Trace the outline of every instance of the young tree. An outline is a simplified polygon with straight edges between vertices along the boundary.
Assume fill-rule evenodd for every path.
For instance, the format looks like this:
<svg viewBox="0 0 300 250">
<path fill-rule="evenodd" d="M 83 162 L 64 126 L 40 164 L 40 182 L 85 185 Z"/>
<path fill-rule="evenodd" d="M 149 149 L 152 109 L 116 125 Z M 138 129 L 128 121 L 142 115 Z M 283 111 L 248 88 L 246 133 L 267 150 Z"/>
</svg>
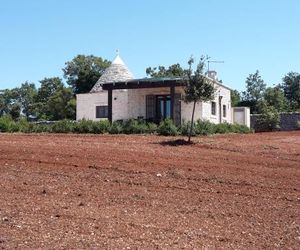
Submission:
<svg viewBox="0 0 300 250">
<path fill-rule="evenodd" d="M 88 56 L 82 55 L 78 55 L 70 61 L 65 63 L 67 65 L 63 68 L 64 76 L 67 80 L 68 85 L 72 88 L 75 94 L 81 93 L 85 93 L 89 92 L 102 74 L 105 70 L 111 63 L 110 61 L 92 55 Z"/>
<path fill-rule="evenodd" d="M 194 64 L 194 59 L 191 57 L 189 61 L 188 60 L 189 68 L 187 71 L 187 83 L 185 87 L 185 102 L 189 103 L 193 102 L 193 108 L 191 120 L 191 124 L 188 138 L 188 142 L 190 142 L 193 129 L 194 121 L 194 116 L 196 104 L 203 101 L 204 102 L 210 101 L 214 99 L 215 89 L 213 85 L 204 75 L 205 58 L 206 57 L 202 56 L 199 63 L 198 62 L 197 68 L 195 72 L 193 72 L 192 68 L 193 62 Z"/>
</svg>

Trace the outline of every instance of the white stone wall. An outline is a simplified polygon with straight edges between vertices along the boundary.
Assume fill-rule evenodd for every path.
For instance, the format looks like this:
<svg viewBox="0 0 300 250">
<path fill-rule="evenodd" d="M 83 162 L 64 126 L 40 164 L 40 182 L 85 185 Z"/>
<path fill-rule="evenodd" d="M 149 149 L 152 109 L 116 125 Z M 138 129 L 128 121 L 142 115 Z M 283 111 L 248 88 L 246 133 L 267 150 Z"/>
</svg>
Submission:
<svg viewBox="0 0 300 250">
<path fill-rule="evenodd" d="M 212 121 L 210 122 L 216 123 L 216 124 L 220 122 L 220 113 L 219 100 L 219 96 L 222 96 L 221 105 L 221 112 L 223 112 L 223 104 L 224 105 L 226 105 L 226 117 L 223 117 L 223 113 L 222 114 L 221 121 L 223 122 L 232 123 L 231 99 L 231 93 L 229 89 L 222 86 L 216 85 L 216 92 L 214 102 L 216 102 L 216 115 L 212 115 L 211 112 L 211 102 L 208 102 L 202 103 L 202 119 Z"/>
<path fill-rule="evenodd" d="M 233 123 L 238 123 L 236 124 L 244 125 L 248 127 L 250 127 L 250 108 L 248 107 L 233 107 L 232 110 L 232 117 Z"/>
<path fill-rule="evenodd" d="M 108 95 L 107 91 L 102 92 L 81 94 L 76 94 L 76 120 L 87 119 L 96 121 L 105 119 L 107 118 L 96 118 L 96 106 L 103 106 L 108 105 Z M 113 113 L 112 115 L 114 120 L 128 119 L 128 92 L 125 90 L 117 90 L 113 92 Z"/>
<path fill-rule="evenodd" d="M 113 120 L 125 120 L 131 118 L 136 118 L 141 117 L 146 118 L 146 95 L 165 95 L 170 94 L 170 88 L 154 88 L 152 89 L 146 88 L 144 89 L 114 90 L 113 93 Z M 216 115 L 211 115 L 211 102 L 196 104 L 194 120 L 203 119 L 208 120 L 214 123 L 219 123 L 219 96 L 222 96 L 221 110 L 223 103 L 227 107 L 226 117 L 222 117 L 222 122 L 232 123 L 232 112 L 231 105 L 230 90 L 224 87 L 218 85 L 215 97 L 216 107 Z M 82 118 L 93 120 L 101 120 L 100 118 L 96 119 L 96 106 L 101 105 L 107 105 L 108 96 L 106 91 L 97 93 L 77 94 L 77 120 L 84 119 Z M 181 104 L 181 122 L 190 120 L 192 112 L 193 104 L 191 103 L 185 103 L 182 99 Z M 175 93 L 180 93 L 184 96 L 184 91 L 183 87 L 175 87 Z"/>
</svg>

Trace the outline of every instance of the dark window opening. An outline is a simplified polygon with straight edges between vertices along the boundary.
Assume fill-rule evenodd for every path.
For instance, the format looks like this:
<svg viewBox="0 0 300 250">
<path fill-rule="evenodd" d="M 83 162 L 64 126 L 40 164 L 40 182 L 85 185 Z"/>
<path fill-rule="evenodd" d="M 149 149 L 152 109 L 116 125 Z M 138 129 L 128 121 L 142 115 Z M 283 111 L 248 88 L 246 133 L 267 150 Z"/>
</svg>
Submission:
<svg viewBox="0 0 300 250">
<path fill-rule="evenodd" d="M 227 108 L 226 110 L 226 105 L 223 105 L 223 117 L 226 117 L 226 112 Z"/>
<path fill-rule="evenodd" d="M 96 106 L 96 118 L 108 118 L 108 106 Z"/>
<path fill-rule="evenodd" d="M 216 115 L 216 102 L 212 102 L 211 105 L 211 113 L 212 115 Z"/>
</svg>

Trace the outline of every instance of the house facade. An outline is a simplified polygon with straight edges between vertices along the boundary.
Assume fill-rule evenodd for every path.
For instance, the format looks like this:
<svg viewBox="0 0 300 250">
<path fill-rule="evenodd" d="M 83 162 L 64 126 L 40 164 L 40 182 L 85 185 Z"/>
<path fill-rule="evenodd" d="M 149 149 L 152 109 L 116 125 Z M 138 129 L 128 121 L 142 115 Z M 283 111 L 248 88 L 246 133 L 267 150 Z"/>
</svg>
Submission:
<svg viewBox="0 0 300 250">
<path fill-rule="evenodd" d="M 136 79 L 122 60 L 118 54 L 110 66 L 106 70 L 89 93 L 77 95 L 77 120 L 86 119 L 97 121 L 97 120 L 108 119 L 112 121 L 132 119 L 144 119 L 144 120 L 157 123 L 166 118 L 171 118 L 178 125 L 191 119 L 193 104 L 183 102 L 185 81 L 181 78 L 150 78 Z M 201 102 L 196 105 L 195 114 L 195 119 L 209 120 L 214 123 L 223 123 L 221 122 L 233 123 L 233 110 L 231 106 L 231 90 L 216 79 L 216 72 L 213 71 L 208 73 L 207 77 L 216 88 L 215 99 L 210 102 Z"/>
</svg>

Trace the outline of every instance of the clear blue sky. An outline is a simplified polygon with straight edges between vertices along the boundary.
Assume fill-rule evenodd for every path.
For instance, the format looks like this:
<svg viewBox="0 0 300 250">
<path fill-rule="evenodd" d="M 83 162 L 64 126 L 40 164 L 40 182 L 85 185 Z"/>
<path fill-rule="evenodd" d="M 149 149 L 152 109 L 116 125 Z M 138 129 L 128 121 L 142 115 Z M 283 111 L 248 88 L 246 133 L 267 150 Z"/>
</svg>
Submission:
<svg viewBox="0 0 300 250">
<path fill-rule="evenodd" d="M 62 76 L 62 69 L 66 61 L 70 60 L 77 54 L 91 54 L 111 60 L 115 57 L 115 48 L 119 48 L 121 56 L 136 77 L 145 77 L 145 68 L 149 66 L 168 65 L 179 62 L 184 66 L 192 53 L 197 59 L 202 54 L 208 54 L 213 60 L 224 60 L 225 64 L 217 64 L 210 66 L 218 72 L 219 76 L 228 86 L 240 90 L 244 89 L 245 79 L 249 73 L 253 73 L 256 69 L 260 70 L 263 79 L 270 85 L 280 82 L 283 75 L 290 71 L 300 72 L 300 0 L 206 0 L 153 0 L 149 1 L 135 0 L 117 0 L 113 1 L 87 0 L 1 0 L 0 5 L 0 89 L 18 86 L 25 80 L 36 83 L 45 77 Z"/>
</svg>

